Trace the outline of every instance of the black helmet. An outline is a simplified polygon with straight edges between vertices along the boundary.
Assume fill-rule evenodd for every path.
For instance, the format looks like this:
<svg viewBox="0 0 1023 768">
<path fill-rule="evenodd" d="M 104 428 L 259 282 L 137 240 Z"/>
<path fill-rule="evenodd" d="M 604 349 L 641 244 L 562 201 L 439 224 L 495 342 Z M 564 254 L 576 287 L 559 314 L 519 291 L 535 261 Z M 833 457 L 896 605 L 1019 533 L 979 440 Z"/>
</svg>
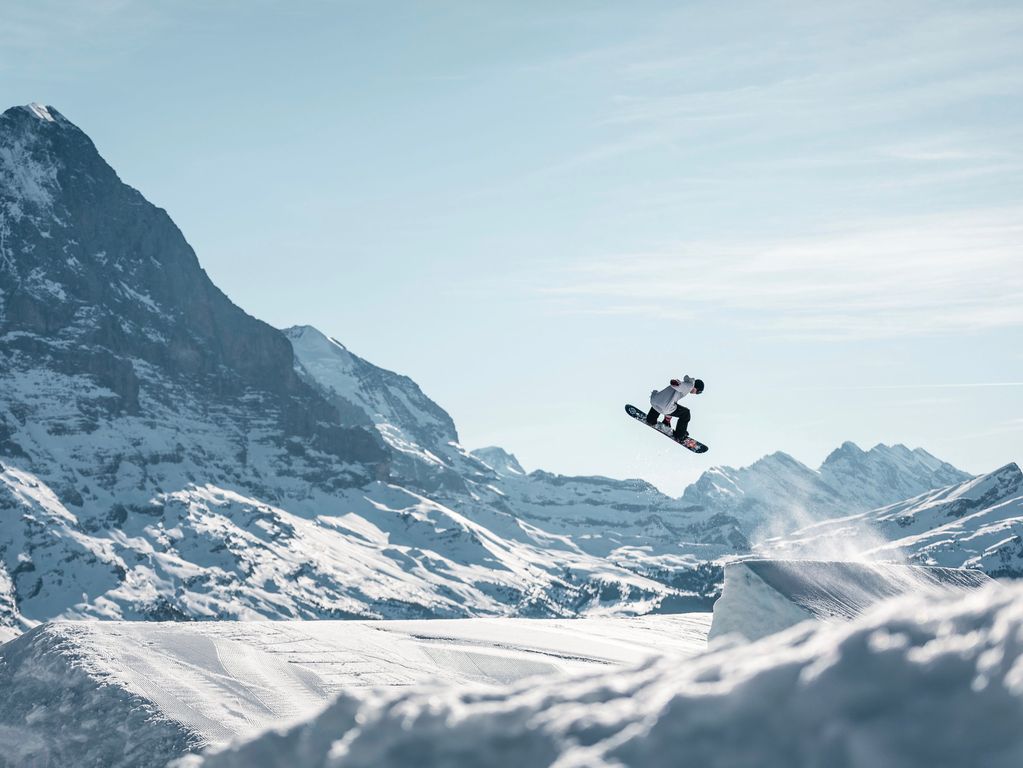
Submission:
<svg viewBox="0 0 1023 768">
<path fill-rule="evenodd" d="M 703 380 L 699 379 L 695 379 L 693 386 L 697 394 L 703 393 L 704 388 L 704 384 Z"/>
</svg>

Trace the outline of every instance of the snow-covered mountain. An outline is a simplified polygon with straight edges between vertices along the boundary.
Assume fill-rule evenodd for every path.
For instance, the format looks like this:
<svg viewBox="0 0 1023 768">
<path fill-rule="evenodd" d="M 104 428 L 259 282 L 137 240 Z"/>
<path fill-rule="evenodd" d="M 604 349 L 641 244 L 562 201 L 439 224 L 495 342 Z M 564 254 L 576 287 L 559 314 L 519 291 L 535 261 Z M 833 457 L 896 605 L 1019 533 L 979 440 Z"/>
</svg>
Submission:
<svg viewBox="0 0 1023 768">
<path fill-rule="evenodd" d="M 840 517 L 811 525 L 785 536 L 769 539 L 762 543 L 761 551 L 772 556 L 802 557 L 843 555 L 850 558 L 886 560 L 906 560 L 922 564 L 980 569 L 995 577 L 1023 578 L 1023 474 L 1017 464 L 1012 463 L 986 475 L 940 489 L 929 491 L 904 501 L 867 512 Z"/>
<path fill-rule="evenodd" d="M 524 615 L 570 615 L 591 611 L 647 611 L 683 593 L 656 570 L 659 580 L 516 519 L 496 482 L 499 475 L 485 463 L 459 447 L 452 420 L 405 377 L 383 371 L 326 340 L 339 365 L 317 367 L 317 336 L 295 328 L 288 336 L 245 314 L 211 283 L 170 217 L 120 181 L 85 134 L 50 107 L 11 108 L 0 117 L 0 606 L 0 624 L 20 628 L 53 616 L 148 618 Z M 679 559 L 679 567 L 692 570 L 693 560 Z"/>
<path fill-rule="evenodd" d="M 699 509 L 725 513 L 737 519 L 743 531 L 753 539 L 758 540 L 797 529 L 815 521 L 866 510 L 969 479 L 970 475 L 920 449 L 911 450 L 902 445 L 888 446 L 880 444 L 865 452 L 851 442 L 846 442 L 827 457 L 818 470 L 813 470 L 787 454 L 778 451 L 745 468 L 717 467 L 706 472 L 684 492 L 682 499 L 686 504 Z"/>
<path fill-rule="evenodd" d="M 910 449 L 900 444 L 889 446 L 880 443 L 866 452 L 848 440 L 829 455 L 819 468 L 820 479 L 837 493 L 842 500 L 840 505 L 848 512 L 854 507 L 875 507 L 890 503 L 892 499 L 905 499 L 927 490 L 953 484 L 969 479 L 970 475 L 935 457 L 921 448 Z"/>
<path fill-rule="evenodd" d="M 359 423 L 372 423 L 395 454 L 391 467 L 393 480 L 458 510 L 503 538 L 545 548 L 566 548 L 606 560 L 685 591 L 696 591 L 698 602 L 708 608 L 721 569 L 703 564 L 725 554 L 748 551 L 749 544 L 733 519 L 723 514 L 707 515 L 665 495 L 645 481 L 589 477 L 566 477 L 542 471 L 526 472 L 513 455 L 496 446 L 468 452 L 458 442 L 454 425 L 447 412 L 427 397 L 411 379 L 376 367 L 312 327 L 299 327 L 286 330 L 296 352 L 296 369 L 306 381 L 347 412 L 359 411 Z"/>
<path fill-rule="evenodd" d="M 496 446 L 465 453 L 447 414 L 407 378 L 377 368 L 311 327 L 287 330 L 296 350 L 296 367 L 311 385 L 350 408 L 354 405 L 404 459 L 394 462 L 403 485 L 420 489 L 508 540 L 549 547 L 570 546 L 693 594 L 681 607 L 707 605 L 715 594 L 721 571 L 714 561 L 724 555 L 747 553 L 751 548 L 746 533 L 764 532 L 766 521 L 784 531 L 822 518 L 842 516 L 971 477 L 920 449 L 880 445 L 864 452 L 849 441 L 833 452 L 816 472 L 780 451 L 743 469 L 717 468 L 708 471 L 680 500 L 668 498 L 643 481 L 588 477 L 565 477 L 542 471 L 526 472 L 515 456 Z"/>
<path fill-rule="evenodd" d="M 358 423 L 373 425 L 394 454 L 390 466 L 393 480 L 455 506 L 477 520 L 497 527 L 504 536 L 534 535 L 524 524 L 543 530 L 539 537 L 548 542 L 550 534 L 572 538 L 581 549 L 602 557 L 628 545 L 653 545 L 664 551 L 677 551 L 681 542 L 686 550 L 703 545 L 714 551 L 743 551 L 749 545 L 731 520 L 720 519 L 708 528 L 706 518 L 640 480 L 615 480 L 603 477 L 567 477 L 540 471 L 527 473 L 513 455 L 496 446 L 468 452 L 459 443 L 455 425 L 447 412 L 425 395 L 411 379 L 373 365 L 314 328 L 306 326 L 285 330 L 295 349 L 295 368 L 304 379 Z"/>
<path fill-rule="evenodd" d="M 338 341 L 309 326 L 298 326 L 283 331 L 295 351 L 295 369 L 301 378 L 319 391 L 345 416 L 353 422 L 375 428 L 392 451 L 391 473 L 427 492 L 445 486 L 458 491 L 466 491 L 463 475 L 483 468 L 465 466 L 455 425 L 449 414 L 424 394 L 417 384 L 407 377 L 381 368 L 353 354 Z"/>
<path fill-rule="evenodd" d="M 967 477 L 921 452 L 880 446 L 861 456 L 843 446 L 817 473 L 779 453 L 743 470 L 714 469 L 678 500 L 641 481 L 525 472 L 513 455 L 495 447 L 469 452 L 459 444 L 454 422 L 411 379 L 375 366 L 311 327 L 277 330 L 246 314 L 213 285 L 169 216 L 119 180 L 86 135 L 52 107 L 13 107 L 0 116 L 0 625 L 19 630 L 50 617 L 156 618 L 435 617 L 507 614 L 536 616 L 662 610 L 709 605 L 721 580 L 718 558 L 747 550 L 754 525 L 804 499 L 816 514 L 847 514 Z"/>
<path fill-rule="evenodd" d="M 342 423 L 332 408 L 294 373 L 291 345 L 277 330 L 243 312 L 213 285 L 170 217 L 120 181 L 86 136 L 54 109 L 36 106 L 6 110 L 0 118 L 0 347 L 4 357 L 5 388 L 22 384 L 28 388 L 13 396 L 27 407 L 3 415 L 0 430 L 6 454 L 38 457 L 44 436 L 74 432 L 99 436 L 108 417 L 123 417 L 158 424 L 164 417 L 198 412 L 236 445 L 232 461 L 220 469 L 234 473 L 247 466 L 251 452 L 262 452 L 269 461 L 290 464 L 294 473 L 308 479 L 330 476 L 332 483 L 352 487 L 372 479 L 388 456 L 370 431 Z M 179 439 L 157 447 L 171 451 L 200 449 L 215 433 L 197 435 L 178 429 Z M 69 401 L 59 423 L 50 423 L 49 413 L 33 412 L 33 403 L 45 406 L 62 399 Z M 13 438 L 12 431 L 31 420 L 38 434 L 18 429 L 24 444 Z M 307 450 L 299 457 L 287 447 L 289 439 L 301 440 Z M 94 445 L 120 442 L 104 434 Z M 246 435 L 272 429 L 273 438 Z M 174 406 L 183 414 L 167 413 L 167 406 Z"/>
</svg>

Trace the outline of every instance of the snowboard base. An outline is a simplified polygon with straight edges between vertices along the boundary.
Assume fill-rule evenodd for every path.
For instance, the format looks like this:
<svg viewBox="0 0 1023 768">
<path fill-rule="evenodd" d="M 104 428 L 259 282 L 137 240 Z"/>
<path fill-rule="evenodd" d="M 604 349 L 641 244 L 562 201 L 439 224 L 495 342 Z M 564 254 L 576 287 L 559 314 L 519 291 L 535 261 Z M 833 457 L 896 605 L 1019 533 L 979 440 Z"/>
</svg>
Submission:
<svg viewBox="0 0 1023 768">
<path fill-rule="evenodd" d="M 674 435 L 671 429 L 665 426 L 659 421 L 652 426 L 646 422 L 646 411 L 642 411 L 633 405 L 626 405 L 625 409 L 628 415 L 667 437 L 673 441 L 681 445 L 694 453 L 703 453 L 709 450 L 708 446 L 688 436 L 682 440 L 677 440 Z"/>
</svg>

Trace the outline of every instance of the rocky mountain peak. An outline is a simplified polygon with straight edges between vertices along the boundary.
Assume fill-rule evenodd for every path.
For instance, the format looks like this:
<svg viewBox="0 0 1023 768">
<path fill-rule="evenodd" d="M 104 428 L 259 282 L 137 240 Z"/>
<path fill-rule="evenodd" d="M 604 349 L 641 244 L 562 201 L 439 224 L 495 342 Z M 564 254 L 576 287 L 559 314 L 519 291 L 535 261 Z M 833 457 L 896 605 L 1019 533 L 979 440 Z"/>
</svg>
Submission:
<svg viewBox="0 0 1023 768">
<path fill-rule="evenodd" d="M 1023 473 L 1017 463 L 1011 462 L 994 471 L 978 477 L 969 482 L 963 484 L 959 497 L 974 500 L 984 500 L 1001 499 L 1017 496 L 1023 492 Z"/>
<path fill-rule="evenodd" d="M 489 446 L 472 451 L 472 455 L 477 457 L 501 475 L 510 475 L 523 476 L 527 474 L 515 456 L 504 449 L 496 446 Z"/>
<path fill-rule="evenodd" d="M 777 451 L 744 468 L 718 467 L 704 473 L 682 496 L 686 503 L 706 509 L 722 509 L 740 520 L 744 531 L 755 536 L 758 529 L 768 529 L 773 533 L 817 519 L 845 515 L 886 505 L 934 489 L 968 480 L 971 476 L 919 449 L 911 450 L 902 445 L 890 446 L 879 444 L 866 452 L 849 440 L 830 453 L 818 470 L 813 470 L 787 454 Z"/>
<path fill-rule="evenodd" d="M 151 204 L 136 190 L 123 183 L 84 133 L 53 107 L 34 106 L 9 108 L 0 118 L 0 350 L 12 372 L 43 368 L 66 375 L 86 375 L 107 394 L 98 393 L 92 405 L 108 413 L 145 414 L 144 385 L 164 377 L 164 386 L 152 388 L 147 397 L 166 400 L 169 385 L 201 393 L 204 400 L 238 404 L 247 391 L 259 392 L 271 400 L 252 415 L 274 414 L 285 433 L 311 438 L 340 457 L 381 462 L 387 457 L 378 438 L 363 429 L 341 433 L 337 411 L 296 375 L 291 344 L 279 331 L 245 313 L 211 282 L 188 243 L 165 211 Z"/>
<path fill-rule="evenodd" d="M 841 448 L 829 455 L 819 470 L 822 480 L 848 499 L 860 501 L 870 507 L 878 507 L 899 499 L 908 498 L 924 491 L 959 483 L 969 479 L 970 475 L 939 459 L 920 448 L 912 450 L 901 444 L 891 445 L 879 444 L 866 451 Z"/>
<path fill-rule="evenodd" d="M 239 384 L 285 392 L 296 389 L 289 344 L 277 331 L 245 314 L 214 286 L 200 266 L 196 256 L 168 215 L 120 180 L 85 134 L 53 108 L 34 107 L 9 109 L 0 120 L 0 172 L 5 182 L 0 189 L 0 243 L 5 269 L 0 273 L 5 309 L 1 331 L 39 334 L 51 342 L 122 352 L 186 377 L 218 379 L 210 385 L 221 389 L 234 373 Z"/>
<path fill-rule="evenodd" d="M 24 107 L 24 108 L 29 110 L 38 118 L 48 122 L 56 122 L 56 119 L 47 107 L 34 102 Z M 59 118 L 59 113 L 56 114 Z"/>
<path fill-rule="evenodd" d="M 852 441 L 845 441 L 837 448 L 826 457 L 822 465 L 822 467 L 834 462 L 859 458 L 866 453 Z"/>
<path fill-rule="evenodd" d="M 343 413 L 350 413 L 376 426 L 385 439 L 397 449 L 418 452 L 425 450 L 441 456 L 449 452 L 452 444 L 458 443 L 458 434 L 454 422 L 445 410 L 425 394 L 411 378 L 375 365 L 348 350 L 342 343 L 310 326 L 295 326 L 282 332 L 290 341 L 295 354 L 295 367 L 303 379 L 321 392 Z"/>
</svg>

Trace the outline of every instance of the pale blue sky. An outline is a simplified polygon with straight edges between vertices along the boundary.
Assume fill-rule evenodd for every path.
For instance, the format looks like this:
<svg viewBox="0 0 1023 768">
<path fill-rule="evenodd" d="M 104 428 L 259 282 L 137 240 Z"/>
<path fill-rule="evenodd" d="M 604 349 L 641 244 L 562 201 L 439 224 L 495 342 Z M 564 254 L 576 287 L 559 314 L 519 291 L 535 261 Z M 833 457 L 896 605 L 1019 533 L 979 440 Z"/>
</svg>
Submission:
<svg viewBox="0 0 1023 768">
<path fill-rule="evenodd" d="M 0 103 L 51 103 L 88 132 L 122 178 L 172 214 L 213 279 L 244 309 L 277 326 L 311 323 L 377 364 L 408 374 L 453 415 L 467 447 L 498 443 L 516 453 L 528 469 L 646 478 L 675 494 L 711 464 L 744 464 L 777 449 L 814 465 L 843 440 L 918 444 L 970 471 L 982 472 L 1021 458 L 1023 427 L 1023 8 L 1017 3 L 871 2 L 600 3 L 356 2 L 7 2 L 0 9 Z M 695 401 L 691 431 L 712 449 L 697 458 L 627 420 L 621 408 L 685 372 L 705 378 L 707 393 Z"/>
</svg>

